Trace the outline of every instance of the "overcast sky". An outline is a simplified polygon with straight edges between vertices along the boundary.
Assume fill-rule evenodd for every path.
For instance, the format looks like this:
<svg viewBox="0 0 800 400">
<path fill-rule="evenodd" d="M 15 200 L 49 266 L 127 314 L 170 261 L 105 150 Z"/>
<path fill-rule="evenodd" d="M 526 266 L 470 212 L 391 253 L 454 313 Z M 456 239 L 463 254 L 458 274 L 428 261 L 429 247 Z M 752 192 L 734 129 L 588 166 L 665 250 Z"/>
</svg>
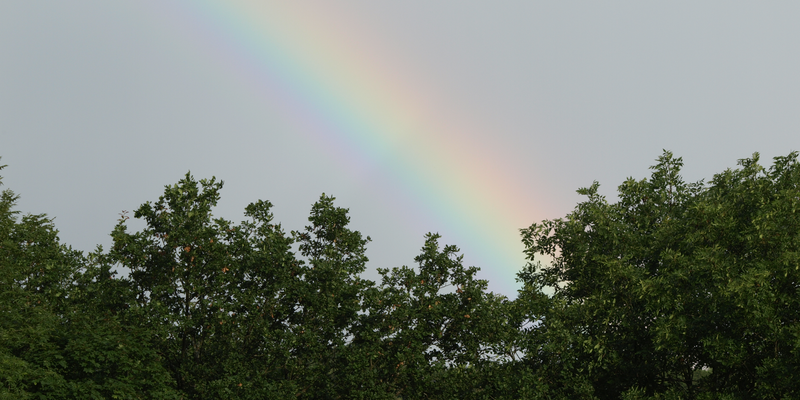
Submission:
<svg viewBox="0 0 800 400">
<path fill-rule="evenodd" d="M 21 195 L 20 211 L 53 215 L 62 240 L 83 251 L 110 244 L 109 235 L 120 212 L 157 199 L 165 185 L 177 182 L 189 169 L 196 178 L 215 176 L 226 181 L 217 215 L 240 222 L 245 205 L 260 198 L 272 201 L 276 218 L 288 230 L 304 227 L 312 203 L 324 192 L 336 196 L 338 206 L 350 208 L 353 227 L 374 238 L 368 249 L 370 268 L 412 265 L 427 231 L 440 231 L 446 243 L 460 245 L 467 264 L 479 266 L 491 290 L 515 297 L 514 272 L 525 264 L 521 253 L 501 262 L 489 259 L 495 245 L 479 233 L 480 225 L 461 225 L 456 217 L 439 219 L 433 203 L 457 203 L 457 196 L 437 198 L 439 191 L 415 192 L 414 158 L 402 151 L 359 143 L 396 143 L 353 139 L 344 123 L 333 133 L 314 132 L 316 121 L 334 120 L 327 104 L 348 104 L 349 90 L 324 87 L 326 76 L 305 79 L 300 71 L 324 71 L 330 58 L 331 82 L 350 82 L 336 77 L 365 76 L 352 89 L 377 81 L 378 101 L 406 107 L 422 131 L 448 131 L 430 142 L 408 131 L 412 147 L 428 147 L 462 169 L 445 173 L 432 168 L 433 183 L 475 175 L 470 168 L 495 173 L 474 181 L 474 194 L 492 190 L 483 184 L 501 176 L 515 187 L 513 202 L 531 205 L 507 231 L 513 242 L 518 228 L 567 214 L 581 198 L 574 191 L 597 180 L 609 199 L 625 177 L 644 178 L 664 148 L 684 158 L 686 180 L 706 179 L 759 151 L 765 164 L 800 147 L 800 2 L 673 1 L 669 2 L 403 1 L 304 1 L 290 7 L 268 2 L 197 2 L 170 0 L 128 2 L 7 0 L 0 3 L 0 152 L 4 185 Z M 497 204 L 482 203 L 490 213 L 503 208 L 511 190 L 492 197 Z M 280 66 L 268 57 L 276 46 L 284 46 Z M 376 115 L 348 113 L 365 122 Z M 485 157 L 468 152 L 477 147 Z"/>
</svg>

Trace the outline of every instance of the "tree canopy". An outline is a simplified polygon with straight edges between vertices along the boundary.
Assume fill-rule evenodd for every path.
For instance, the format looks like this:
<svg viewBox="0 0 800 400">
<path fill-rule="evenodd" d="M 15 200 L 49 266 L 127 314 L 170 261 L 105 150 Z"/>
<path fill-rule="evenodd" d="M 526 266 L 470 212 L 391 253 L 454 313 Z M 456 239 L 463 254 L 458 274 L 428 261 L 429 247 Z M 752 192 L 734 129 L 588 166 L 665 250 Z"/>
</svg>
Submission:
<svg viewBox="0 0 800 400">
<path fill-rule="evenodd" d="M 522 286 L 515 300 L 487 291 L 487 282 L 476 278 L 477 268 L 464 266 L 457 246 L 440 244 L 440 235 L 427 234 L 414 266 L 379 269 L 380 283 L 364 279 L 370 238 L 349 228 L 349 212 L 324 193 L 311 208 L 308 227 L 286 231 L 274 218 L 269 201 L 257 201 L 244 208 L 245 220 L 237 223 L 213 216 L 223 185 L 214 178 L 197 180 L 190 174 L 166 189 L 158 200 L 141 205 L 131 216 L 146 223 L 141 231 L 129 232 L 125 213 L 112 230 L 113 246 L 83 254 L 60 242 L 53 221 L 44 214 L 20 216 L 15 207 L 18 195 L 5 189 L 0 201 L 0 398 L 326 399 L 331 398 L 394 399 L 513 399 L 784 399 L 800 397 L 800 295 L 800 169 L 796 153 L 776 158 L 770 168 L 760 166 L 758 153 L 705 182 L 685 183 L 680 176 L 682 161 L 665 150 L 647 179 L 628 179 L 619 186 L 614 203 L 600 195 L 598 182 L 577 191 L 586 197 L 566 217 L 535 223 L 520 231 L 529 262 L 517 276 Z"/>
</svg>

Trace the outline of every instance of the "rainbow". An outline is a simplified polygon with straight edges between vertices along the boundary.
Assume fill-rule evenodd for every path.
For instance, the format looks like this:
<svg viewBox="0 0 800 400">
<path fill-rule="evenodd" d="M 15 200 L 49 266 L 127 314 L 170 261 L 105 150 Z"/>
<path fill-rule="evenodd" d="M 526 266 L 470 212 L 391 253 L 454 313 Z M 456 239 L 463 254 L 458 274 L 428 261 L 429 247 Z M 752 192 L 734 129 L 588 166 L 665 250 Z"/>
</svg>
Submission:
<svg viewBox="0 0 800 400">
<path fill-rule="evenodd" d="M 465 118 L 447 120 L 437 115 L 436 95 L 429 88 L 405 82 L 419 82 L 376 55 L 358 47 L 359 38 L 370 37 L 369 32 L 347 32 L 344 28 L 358 25 L 330 22 L 346 20 L 348 16 L 315 14 L 313 7 L 303 2 L 221 1 L 176 0 L 158 3 L 156 12 L 167 14 L 180 29 L 188 29 L 202 45 L 212 47 L 215 55 L 236 73 L 253 80 L 258 91 L 272 100 L 296 127 L 328 151 L 339 153 L 346 168 L 356 174 L 368 169 L 377 169 L 405 194 L 404 200 L 415 204 L 421 215 L 458 234 L 457 244 L 482 271 L 482 277 L 489 278 L 492 289 L 513 297 L 515 274 L 525 263 L 518 230 L 534 221 L 535 203 L 522 189 L 529 184 L 519 172 L 505 166 L 502 154 L 491 154 L 485 144 L 469 140 L 475 125 Z"/>
</svg>

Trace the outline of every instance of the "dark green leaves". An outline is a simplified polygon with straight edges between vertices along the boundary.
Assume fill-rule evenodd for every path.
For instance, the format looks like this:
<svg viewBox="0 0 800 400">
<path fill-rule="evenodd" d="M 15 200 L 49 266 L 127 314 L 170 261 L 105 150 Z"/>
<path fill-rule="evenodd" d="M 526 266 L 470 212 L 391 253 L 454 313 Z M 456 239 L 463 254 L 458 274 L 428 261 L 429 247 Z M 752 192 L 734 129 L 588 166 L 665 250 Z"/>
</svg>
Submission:
<svg viewBox="0 0 800 400">
<path fill-rule="evenodd" d="M 440 236 L 428 234 L 414 265 L 380 270 L 380 284 L 364 279 L 369 238 L 349 228 L 348 210 L 334 205 L 334 198 L 323 194 L 312 207 L 306 229 L 287 233 L 274 220 L 268 200 L 248 204 L 240 224 L 213 216 L 223 183 L 214 179 L 198 181 L 188 174 L 153 203 L 145 203 L 133 213 L 146 224 L 140 232 L 128 232 L 125 214 L 113 231 L 113 249 L 84 255 L 60 243 L 51 220 L 43 215 L 19 216 L 13 208 L 18 196 L 6 189 L 0 201 L 0 398 L 173 398 L 214 399 L 353 398 L 374 399 L 457 398 L 638 399 L 797 398 L 800 394 L 800 263 L 800 168 L 796 152 L 776 159 L 770 168 L 759 166 L 757 154 L 705 183 L 686 184 L 680 176 L 681 160 L 664 151 L 647 180 L 628 179 L 618 187 L 618 201 L 612 204 L 600 194 L 598 182 L 578 191 L 587 197 L 563 218 L 543 221 L 521 230 L 530 264 L 518 274 L 524 286 L 514 302 L 487 291 L 487 282 L 476 279 L 477 268 L 464 266 L 457 247 L 440 244 Z M 553 261 L 547 267 L 534 259 L 541 253 Z"/>
<path fill-rule="evenodd" d="M 617 398 L 623 393 L 637 393 L 644 397 L 671 393 L 684 399 L 728 394 L 745 398 L 776 398 L 797 396 L 798 385 L 781 377 L 798 368 L 798 337 L 798 248 L 800 241 L 797 207 L 799 197 L 800 171 L 796 153 L 777 158 L 769 171 L 758 165 L 758 156 L 740 161 L 741 168 L 716 175 L 709 185 L 684 183 L 679 174 L 682 161 L 666 151 L 659 159 L 649 180 L 628 179 L 619 188 L 619 202 L 610 204 L 597 194 L 597 184 L 578 192 L 588 197 L 566 218 L 535 224 L 522 232 L 529 258 L 540 252 L 553 258 L 553 266 L 546 268 L 532 264 L 520 275 L 531 293 L 550 286 L 554 292 L 550 307 L 544 307 L 538 338 L 527 351 L 544 357 L 544 371 L 563 363 L 559 373 L 569 377 L 577 371 L 586 378 L 599 398 Z"/>
</svg>

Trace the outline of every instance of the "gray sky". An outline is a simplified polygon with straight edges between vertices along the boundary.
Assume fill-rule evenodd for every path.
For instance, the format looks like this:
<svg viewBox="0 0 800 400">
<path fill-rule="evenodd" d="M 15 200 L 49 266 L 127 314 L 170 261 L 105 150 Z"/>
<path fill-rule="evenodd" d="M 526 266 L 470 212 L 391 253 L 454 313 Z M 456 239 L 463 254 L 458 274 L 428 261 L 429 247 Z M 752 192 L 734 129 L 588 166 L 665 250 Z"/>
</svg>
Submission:
<svg viewBox="0 0 800 400">
<path fill-rule="evenodd" d="M 272 67 L 257 33 L 285 33 L 288 54 L 316 55 L 330 48 L 358 55 L 338 64 L 386 74 L 399 89 L 382 94 L 388 104 L 414 104 L 421 121 L 436 120 L 432 126 L 470 127 L 431 142 L 434 150 L 476 169 L 507 171 L 520 199 L 531 206 L 511 232 L 539 220 L 564 216 L 581 199 L 574 191 L 597 180 L 608 197 L 626 177 L 644 178 L 663 148 L 684 158 L 686 180 L 706 179 L 758 151 L 767 165 L 772 157 L 800 149 L 800 4 L 793 2 L 623 2 L 307 1 L 289 11 L 264 1 L 248 30 L 239 27 L 252 4 L 230 9 L 221 2 L 147 1 L 134 2 L 9 0 L 0 3 L 0 148 L 5 186 L 22 195 L 19 210 L 53 215 L 63 241 L 83 251 L 110 244 L 109 234 L 120 212 L 157 199 L 165 185 L 177 182 L 189 169 L 197 179 L 214 175 L 226 182 L 217 215 L 239 222 L 245 204 L 262 198 L 274 202 L 276 219 L 288 230 L 304 227 L 311 204 L 324 192 L 337 196 L 337 205 L 350 208 L 353 227 L 374 238 L 368 250 L 371 268 L 411 265 L 427 231 L 442 232 L 445 242 L 461 246 L 467 264 L 480 267 L 492 290 L 514 297 L 514 271 L 525 263 L 520 254 L 518 265 L 493 265 L 479 235 L 435 213 L 436 194 L 414 194 L 403 167 L 415 164 L 396 151 L 394 165 L 370 159 L 381 158 L 333 134 L 321 142 L 308 121 L 330 117 L 301 79 L 266 71 Z M 488 155 L 468 160 L 454 153 L 461 143 L 477 144 Z M 297 103 L 302 116 L 285 117 L 287 98 Z M 287 27 L 270 30 L 273 15 L 284 16 Z M 347 96 L 347 90 L 325 92 L 329 102 Z M 423 101 L 402 102 L 400 92 Z M 287 66 L 304 65 L 288 56 Z M 313 29 L 315 22 L 331 30 Z"/>
</svg>

